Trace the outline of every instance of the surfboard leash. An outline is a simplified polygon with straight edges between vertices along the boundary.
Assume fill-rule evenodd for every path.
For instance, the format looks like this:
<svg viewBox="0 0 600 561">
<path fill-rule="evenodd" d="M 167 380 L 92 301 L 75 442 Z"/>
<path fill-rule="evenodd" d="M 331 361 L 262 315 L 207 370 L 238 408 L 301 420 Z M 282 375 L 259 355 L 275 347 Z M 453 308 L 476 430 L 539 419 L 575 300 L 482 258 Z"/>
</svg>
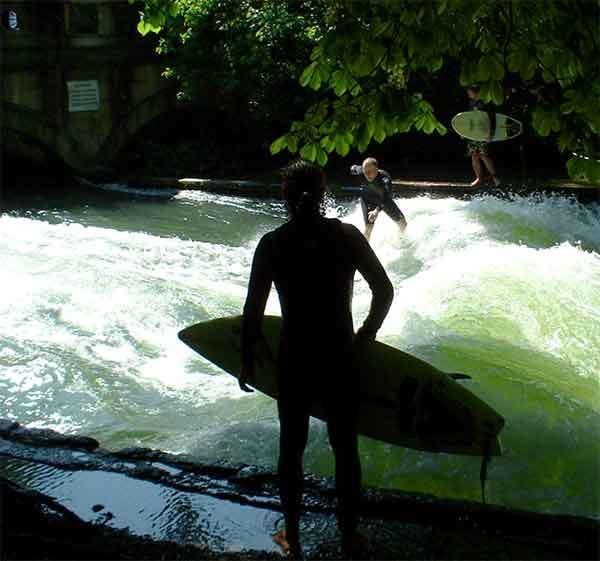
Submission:
<svg viewBox="0 0 600 561">
<path fill-rule="evenodd" d="M 482 460 L 480 471 L 480 479 L 482 499 L 483 504 L 486 504 L 485 485 L 487 477 L 487 473 L 489 464 L 491 460 L 491 438 L 485 441 L 483 450 L 484 454 Z"/>
</svg>

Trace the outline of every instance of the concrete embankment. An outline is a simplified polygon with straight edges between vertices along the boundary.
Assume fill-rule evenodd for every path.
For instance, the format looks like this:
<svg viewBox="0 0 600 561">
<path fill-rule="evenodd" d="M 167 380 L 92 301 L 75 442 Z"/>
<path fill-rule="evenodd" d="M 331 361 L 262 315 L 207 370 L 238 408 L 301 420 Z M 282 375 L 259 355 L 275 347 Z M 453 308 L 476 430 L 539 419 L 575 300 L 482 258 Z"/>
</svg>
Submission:
<svg viewBox="0 0 600 561">
<path fill-rule="evenodd" d="M 4 558 L 33 558 L 38 546 L 47 558 L 249 558 L 278 556 L 270 536 L 281 522 L 276 473 L 256 466 L 203 462 L 193 457 L 140 448 L 107 451 L 92 438 L 62 435 L 51 430 L 27 429 L 10 420 L 0 420 L 0 475 L 3 492 Z M 470 502 L 440 499 L 430 495 L 368 488 L 361 503 L 361 527 L 372 543 L 368 557 L 380 559 L 590 559 L 598 557 L 599 522 L 583 517 L 547 515 Z M 335 523 L 335 502 L 332 480 L 306 476 L 302 534 L 308 558 L 339 558 L 339 541 Z"/>
<path fill-rule="evenodd" d="M 416 179 L 394 179 L 392 189 L 400 197 L 430 196 L 435 198 L 444 197 L 469 198 L 487 194 L 502 197 L 517 195 L 526 196 L 536 193 L 546 195 L 555 195 L 574 198 L 583 203 L 587 203 L 600 201 L 600 186 L 587 185 L 567 180 L 552 180 L 523 183 L 518 181 L 507 182 L 499 187 L 485 186 L 472 188 L 468 182 L 455 180 L 447 181 Z M 232 179 L 154 177 L 140 176 L 132 176 L 113 181 L 110 185 L 117 184 L 140 190 L 147 189 L 171 191 L 184 190 L 198 190 L 220 194 L 256 197 L 280 197 L 280 184 L 274 182 Z M 329 188 L 331 193 L 337 197 L 357 197 L 356 186 L 345 186 L 330 182 Z M 108 185 L 98 180 L 93 182 L 80 178 L 80 182 L 89 185 Z"/>
</svg>

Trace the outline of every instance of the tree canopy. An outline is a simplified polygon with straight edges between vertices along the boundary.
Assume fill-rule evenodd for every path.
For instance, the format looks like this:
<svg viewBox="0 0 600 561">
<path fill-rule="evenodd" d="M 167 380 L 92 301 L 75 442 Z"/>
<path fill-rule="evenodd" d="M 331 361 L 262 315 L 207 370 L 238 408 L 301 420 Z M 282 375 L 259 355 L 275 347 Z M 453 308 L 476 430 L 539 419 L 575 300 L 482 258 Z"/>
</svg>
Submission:
<svg viewBox="0 0 600 561">
<path fill-rule="evenodd" d="M 391 136 L 416 130 L 425 134 L 446 134 L 447 128 L 438 118 L 431 100 L 434 89 L 477 84 L 483 100 L 501 107 L 507 96 L 520 98 L 526 125 L 541 137 L 552 137 L 561 151 L 569 155 L 567 166 L 571 176 L 595 182 L 600 181 L 600 3 L 596 0 L 439 0 L 435 2 L 416 2 L 412 0 L 171 0 L 145 0 L 139 32 L 158 32 L 162 38 L 160 48 L 177 56 L 179 77 L 188 82 L 212 61 L 220 68 L 219 84 L 241 79 L 250 95 L 276 107 L 286 100 L 261 97 L 265 84 L 299 77 L 300 85 L 315 93 L 303 119 L 293 121 L 288 132 L 271 143 L 272 154 L 285 150 L 325 165 L 332 152 L 344 156 L 354 147 L 363 153 L 373 142 L 381 143 Z M 173 46 L 193 40 L 194 49 L 178 55 Z M 180 36 L 173 42 L 175 28 Z"/>
<path fill-rule="evenodd" d="M 241 120 L 254 113 L 265 119 L 289 119 L 289 106 L 299 105 L 300 113 L 306 106 L 306 98 L 298 81 L 298 77 L 309 59 L 310 53 L 320 37 L 319 23 L 323 20 L 324 3 L 320 0 L 144 0 L 138 29 L 143 35 L 152 32 L 159 34 L 158 52 L 166 56 L 165 76 L 176 78 L 180 85 L 180 98 L 189 102 L 209 98 L 214 105 L 237 114 Z"/>
</svg>

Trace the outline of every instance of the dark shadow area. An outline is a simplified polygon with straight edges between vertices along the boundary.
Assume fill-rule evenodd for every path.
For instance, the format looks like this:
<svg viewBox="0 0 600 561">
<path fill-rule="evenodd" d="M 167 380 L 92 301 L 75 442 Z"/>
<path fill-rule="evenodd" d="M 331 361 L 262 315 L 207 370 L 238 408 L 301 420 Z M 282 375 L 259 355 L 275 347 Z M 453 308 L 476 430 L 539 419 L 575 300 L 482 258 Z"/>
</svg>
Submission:
<svg viewBox="0 0 600 561">
<path fill-rule="evenodd" d="M 68 191 L 74 176 L 72 171 L 52 150 L 31 138 L 8 133 L 3 135 L 3 140 L 0 164 L 0 201 L 6 201 L 15 196 L 30 195 L 40 192 L 40 185 L 46 194 L 50 193 L 54 194 Z"/>
<path fill-rule="evenodd" d="M 277 162 L 269 155 L 269 144 L 275 136 L 272 124 L 264 122 L 246 115 L 244 119 L 203 104 L 181 105 L 178 110 L 160 116 L 145 126 L 127 145 L 115 163 L 115 168 L 120 177 L 136 176 L 205 177 L 226 177 L 249 178 L 267 169 L 277 168 Z"/>
</svg>

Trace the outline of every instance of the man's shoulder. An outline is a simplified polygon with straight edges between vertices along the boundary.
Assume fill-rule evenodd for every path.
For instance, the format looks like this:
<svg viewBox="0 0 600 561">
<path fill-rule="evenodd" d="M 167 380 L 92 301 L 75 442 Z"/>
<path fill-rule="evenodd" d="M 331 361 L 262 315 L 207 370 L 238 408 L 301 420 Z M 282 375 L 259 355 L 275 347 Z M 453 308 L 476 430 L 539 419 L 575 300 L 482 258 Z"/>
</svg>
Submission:
<svg viewBox="0 0 600 561">
<path fill-rule="evenodd" d="M 350 238 L 355 238 L 357 235 L 362 236 L 362 234 L 358 228 L 352 224 L 343 222 L 338 220 L 340 226 L 340 230 L 343 235 Z"/>
<path fill-rule="evenodd" d="M 293 225 L 292 221 L 288 221 L 271 231 L 263 235 L 261 241 L 265 240 L 265 243 L 275 243 L 290 234 L 295 234 L 296 230 Z M 331 230 L 337 231 L 342 234 L 353 235 L 361 232 L 354 225 L 344 222 L 337 218 L 323 218 L 325 227 Z"/>
<path fill-rule="evenodd" d="M 263 250 L 268 248 L 272 246 L 272 245 L 280 236 L 279 230 L 281 230 L 281 226 L 264 234 L 260 239 L 257 245 L 263 249 Z"/>
<path fill-rule="evenodd" d="M 379 169 L 379 174 L 380 176 L 382 181 L 391 183 L 392 179 L 390 174 L 385 170 L 381 169 Z"/>
</svg>

